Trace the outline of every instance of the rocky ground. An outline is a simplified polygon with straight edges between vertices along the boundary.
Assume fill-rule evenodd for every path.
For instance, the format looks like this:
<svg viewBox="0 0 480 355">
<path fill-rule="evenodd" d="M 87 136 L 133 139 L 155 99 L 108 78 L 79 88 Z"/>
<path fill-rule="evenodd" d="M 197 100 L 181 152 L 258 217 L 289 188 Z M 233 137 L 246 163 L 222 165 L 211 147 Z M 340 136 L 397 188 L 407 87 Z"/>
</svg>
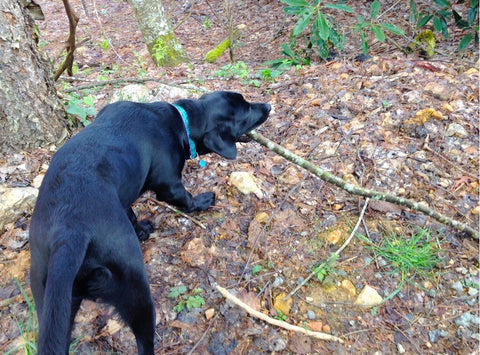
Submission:
<svg viewBox="0 0 480 355">
<path fill-rule="evenodd" d="M 357 221 L 365 201 L 325 182 L 256 143 L 240 143 L 237 161 L 227 161 L 215 155 L 205 156 L 206 170 L 193 163 L 185 168 L 184 181 L 191 193 L 214 191 L 218 199 L 215 208 L 188 217 L 174 212 L 148 194 L 141 197 L 135 207 L 139 217 L 153 220 L 156 232 L 141 245 L 157 309 L 156 353 L 163 354 L 181 353 L 242 354 L 281 353 L 430 353 L 467 354 L 478 353 L 480 321 L 478 303 L 479 278 L 477 241 L 414 211 L 381 201 L 370 201 L 358 232 L 366 238 L 353 238 L 321 282 L 315 276 L 293 296 L 291 303 L 279 301 L 345 242 Z M 354 184 L 398 195 L 423 203 L 478 230 L 479 201 L 478 196 L 478 48 L 451 55 L 456 33 L 440 48 L 443 54 L 426 61 L 414 53 L 407 57 L 381 44 L 372 46 L 372 59 L 360 62 L 354 60 L 360 51 L 355 41 L 330 62 L 314 61 L 311 65 L 290 69 L 271 81 L 254 76 L 265 60 L 275 59 L 294 22 L 283 13 L 283 5 L 276 1 L 237 1 L 235 24 L 245 24 L 234 58 L 246 64 L 229 70 L 220 69 L 230 61 L 226 54 L 215 64 L 204 64 L 203 55 L 226 37 L 224 1 L 196 2 L 190 16 L 175 30 L 191 61 L 176 68 L 156 68 L 151 64 L 130 5 L 124 1 L 86 0 L 87 16 L 80 1 L 71 2 L 81 17 L 77 37 L 85 43 L 77 52 L 74 78 L 62 77 L 57 86 L 65 101 L 91 96 L 95 111 L 116 98 L 170 101 L 208 90 L 237 90 L 250 100 L 270 102 L 274 107 L 270 118 L 259 130 L 267 137 L 326 170 Z M 28 325 L 30 309 L 14 278 L 29 292 L 28 226 L 31 207 L 14 207 L 20 213 L 16 222 L 5 224 L 0 239 L 0 351 L 6 352 L 22 342 L 21 325 Z M 72 351 L 79 353 L 135 353 L 135 343 L 129 329 L 124 327 L 110 308 L 86 301 L 77 317 Z M 404 240 L 412 240 L 419 227 L 429 230 L 430 239 L 421 239 L 422 244 L 432 244 L 438 259 L 430 272 L 402 274 L 398 266 L 368 249 L 368 239 L 380 246 L 390 230 Z M 0 159 L 0 189 L 36 186 L 57 146 L 31 151 Z M 41 4 L 47 20 L 39 23 L 43 49 L 54 58 L 60 54 L 69 27 L 61 4 L 43 0 Z M 344 344 L 320 340 L 272 326 L 225 301 L 215 287 L 218 283 L 254 308 L 295 325 L 340 337 Z M 236 171 L 253 174 L 257 193 L 243 194 L 232 179 Z M 378 307 L 362 307 L 355 303 L 364 288 L 387 301 Z M 152 81 L 97 86 L 79 91 L 80 86 L 105 80 L 156 78 Z M 190 13 L 177 1 L 170 10 L 177 24 Z M 175 306 L 201 299 L 206 303 L 176 312 Z M 187 296 L 172 297 L 172 287 L 185 286 Z M 358 1 L 358 13 L 368 6 Z M 407 10 L 393 8 L 390 16 L 398 12 Z M 385 8 L 395 3 L 386 1 Z"/>
</svg>

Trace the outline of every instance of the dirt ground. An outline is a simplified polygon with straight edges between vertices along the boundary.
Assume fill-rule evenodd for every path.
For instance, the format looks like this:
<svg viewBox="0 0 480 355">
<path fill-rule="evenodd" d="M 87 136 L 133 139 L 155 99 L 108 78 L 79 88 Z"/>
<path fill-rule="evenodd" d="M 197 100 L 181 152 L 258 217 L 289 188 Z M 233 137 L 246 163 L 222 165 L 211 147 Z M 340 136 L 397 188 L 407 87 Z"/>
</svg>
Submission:
<svg viewBox="0 0 480 355">
<path fill-rule="evenodd" d="M 217 196 L 216 206 L 205 212 L 184 216 L 155 201 L 153 194 L 145 194 L 134 207 L 139 216 L 153 220 L 156 232 L 141 245 L 157 311 L 157 334 L 154 346 L 158 354 L 190 353 L 199 354 L 313 354 L 338 353 L 385 354 L 395 353 L 479 354 L 478 241 L 412 210 L 380 201 L 370 201 L 358 232 L 378 244 L 385 237 L 381 228 L 390 228 L 409 239 L 417 227 L 429 229 L 440 259 L 429 276 L 410 274 L 404 285 L 397 267 L 374 255 L 359 238 L 353 238 L 322 282 L 314 277 L 293 296 L 293 302 L 284 309 L 278 302 L 343 244 L 356 224 L 365 201 L 321 180 L 255 142 L 237 144 L 240 153 L 234 162 L 215 155 L 206 156 L 207 169 L 200 169 L 196 163 L 188 163 L 184 173 L 185 185 L 193 194 L 212 190 Z M 191 61 L 174 68 L 155 68 L 148 55 L 131 6 L 125 1 L 92 0 L 70 2 L 80 16 L 76 38 L 84 43 L 76 52 L 74 78 L 62 77 L 57 86 L 66 101 L 71 90 L 81 98 L 91 94 L 97 111 L 133 79 L 156 78 L 141 83 L 149 98 L 172 101 L 186 91 L 159 82 L 209 90 L 233 90 L 241 92 L 248 100 L 272 103 L 271 117 L 259 130 L 262 134 L 325 170 L 355 184 L 415 200 L 478 230 L 479 199 L 478 182 L 478 46 L 458 54 L 453 52 L 458 32 L 439 45 L 440 54 L 427 61 L 416 53 L 406 56 L 382 42 L 371 46 L 371 59 L 360 62 L 354 59 L 361 51 L 357 40 L 350 41 L 346 50 L 327 62 L 316 60 L 307 66 L 290 69 L 273 80 L 263 81 L 254 74 L 266 66 L 261 63 L 279 57 L 280 44 L 286 42 L 295 20 L 285 15 L 280 1 L 237 1 L 233 23 L 245 25 L 233 56 L 246 65 L 248 76 L 217 75 L 230 60 L 226 53 L 214 65 L 202 61 L 205 54 L 227 36 L 224 1 L 195 1 L 190 14 L 187 1 L 166 3 L 175 24 L 181 24 L 175 31 Z M 31 211 L 26 211 L 24 217 L 0 235 L 0 299 L 0 352 L 6 352 L 22 342 L 21 325 L 28 323 L 29 309 L 13 277 L 29 290 L 28 224 Z M 81 354 L 102 353 L 135 354 L 135 338 L 109 307 L 92 302 L 84 302 L 75 322 L 73 352 Z M 45 168 L 55 149 L 46 148 L 6 158 L 0 182 L 8 186 L 29 185 Z M 58 65 L 69 28 L 62 2 L 40 1 L 47 20 L 38 23 L 41 35 L 40 44 Z M 345 343 L 320 340 L 267 324 L 226 301 L 214 286 L 224 286 L 254 308 L 295 325 L 340 337 Z M 172 288 L 183 284 L 191 296 L 196 288 L 205 304 L 178 312 L 173 309 L 181 299 L 168 297 Z M 253 173 L 260 194 L 243 194 L 229 181 L 233 171 Z M 366 285 L 372 287 L 384 300 L 401 286 L 401 290 L 379 307 L 367 308 L 353 303 Z M 393 7 L 386 15 L 392 23 L 408 15 L 406 6 Z M 124 84 L 99 86 L 79 91 L 79 86 L 115 79 L 125 79 Z M 358 12 L 367 11 L 370 1 L 352 3 Z M 395 5 L 394 1 L 382 1 L 382 9 Z"/>
</svg>

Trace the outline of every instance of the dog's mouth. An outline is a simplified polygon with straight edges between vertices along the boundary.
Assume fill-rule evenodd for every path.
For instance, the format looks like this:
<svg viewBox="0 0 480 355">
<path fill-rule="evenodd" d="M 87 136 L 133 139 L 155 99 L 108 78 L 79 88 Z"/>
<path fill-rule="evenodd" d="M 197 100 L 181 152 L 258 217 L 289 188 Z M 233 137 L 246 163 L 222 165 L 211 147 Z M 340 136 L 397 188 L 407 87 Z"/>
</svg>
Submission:
<svg viewBox="0 0 480 355">
<path fill-rule="evenodd" d="M 269 115 L 271 108 L 270 104 L 258 104 L 261 105 L 261 115 L 259 119 L 249 128 L 246 130 L 244 134 L 240 135 L 240 137 L 238 137 L 237 142 L 246 143 L 250 142 L 252 139 L 247 136 L 247 133 L 258 127 L 266 121 Z"/>
</svg>

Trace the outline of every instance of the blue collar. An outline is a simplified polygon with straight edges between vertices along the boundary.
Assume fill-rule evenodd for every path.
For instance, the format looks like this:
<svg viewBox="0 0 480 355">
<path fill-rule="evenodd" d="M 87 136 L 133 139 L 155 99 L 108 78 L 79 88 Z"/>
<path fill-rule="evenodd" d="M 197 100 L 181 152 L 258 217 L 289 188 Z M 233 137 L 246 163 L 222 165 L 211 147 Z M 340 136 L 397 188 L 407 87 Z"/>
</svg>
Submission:
<svg viewBox="0 0 480 355">
<path fill-rule="evenodd" d="M 194 142 L 190 135 L 189 122 L 188 115 L 185 109 L 179 105 L 173 104 L 173 106 L 177 109 L 181 116 L 183 121 L 189 143 L 190 157 L 190 159 L 195 159 L 197 156 L 195 143 Z"/>
<path fill-rule="evenodd" d="M 199 155 L 197 155 L 195 143 L 191 137 L 190 132 L 188 115 L 185 109 L 179 105 L 173 104 L 173 106 L 177 109 L 181 116 L 183 121 L 189 143 L 190 157 L 190 159 L 194 159 Z M 206 163 L 202 160 L 200 160 L 199 164 L 201 168 L 205 167 Z"/>
</svg>

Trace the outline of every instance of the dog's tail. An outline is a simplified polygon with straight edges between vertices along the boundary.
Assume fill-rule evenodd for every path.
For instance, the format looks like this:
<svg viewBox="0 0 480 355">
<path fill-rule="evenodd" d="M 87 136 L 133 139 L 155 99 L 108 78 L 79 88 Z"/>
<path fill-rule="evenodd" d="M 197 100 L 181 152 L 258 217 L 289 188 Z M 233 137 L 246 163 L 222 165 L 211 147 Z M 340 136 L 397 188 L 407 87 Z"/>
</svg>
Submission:
<svg viewBox="0 0 480 355">
<path fill-rule="evenodd" d="M 84 239 L 73 236 L 64 237 L 52 247 L 48 267 L 43 304 L 42 314 L 40 318 L 38 345 L 38 355 L 67 354 L 70 341 L 70 332 L 72 312 L 72 294 L 75 278 L 83 262 L 87 247 L 73 248 L 69 242 L 70 238 L 74 238 L 78 241 Z"/>
</svg>

